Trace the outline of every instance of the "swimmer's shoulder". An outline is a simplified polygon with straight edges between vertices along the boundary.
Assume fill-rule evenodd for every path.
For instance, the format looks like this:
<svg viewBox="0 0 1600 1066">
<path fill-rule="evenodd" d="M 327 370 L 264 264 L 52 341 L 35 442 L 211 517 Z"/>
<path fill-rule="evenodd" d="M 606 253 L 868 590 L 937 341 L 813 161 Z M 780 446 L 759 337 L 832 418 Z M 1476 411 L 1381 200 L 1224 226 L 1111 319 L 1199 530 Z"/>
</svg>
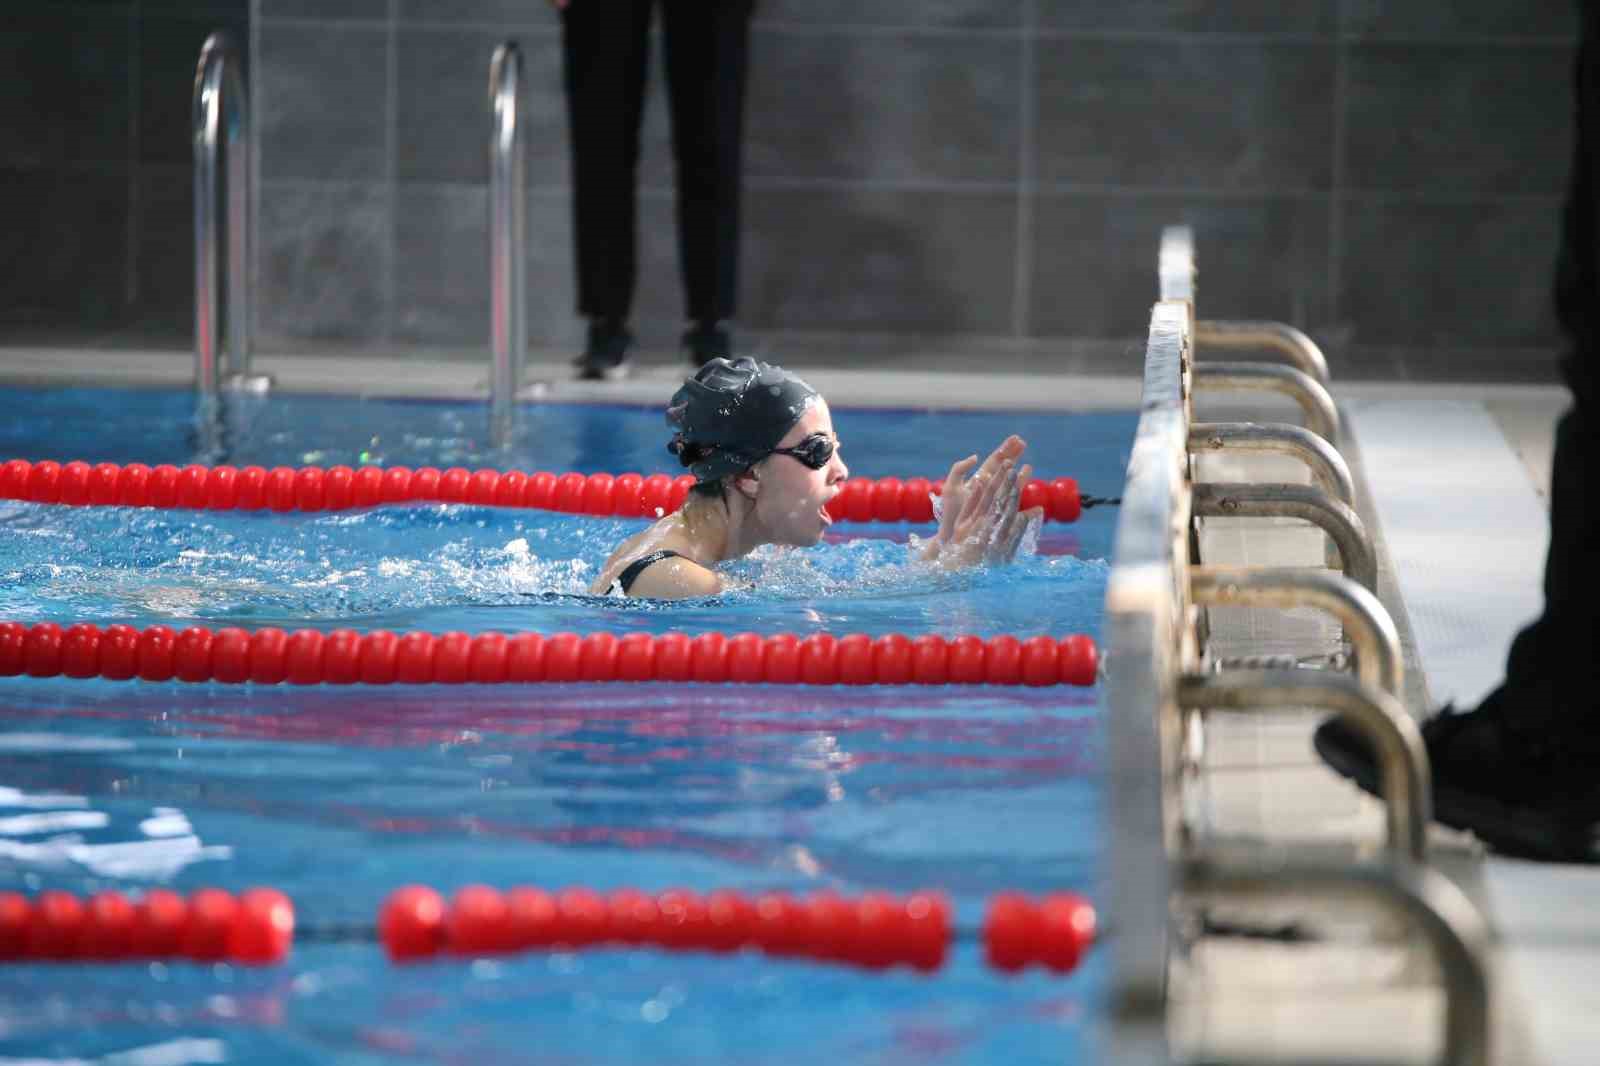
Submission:
<svg viewBox="0 0 1600 1066">
<path fill-rule="evenodd" d="M 625 591 L 627 596 L 653 598 L 684 598 L 710 596 L 720 593 L 725 587 L 722 578 L 714 571 L 694 561 L 687 551 L 688 545 L 674 536 L 652 536 L 653 528 L 629 538 L 609 557 L 589 591 L 591 595 L 609 595 L 630 566 L 652 555 L 661 555 L 638 571 Z"/>
<path fill-rule="evenodd" d="M 615 583 L 619 574 L 626 566 L 645 553 L 646 548 L 655 546 L 650 538 L 654 528 L 653 526 L 626 539 L 610 554 L 602 565 L 599 573 L 589 589 L 589 593 L 595 595 L 606 595 Z M 658 535 L 654 540 L 661 540 Z"/>
<path fill-rule="evenodd" d="M 626 591 L 627 596 L 666 599 L 694 598 L 719 595 L 726 588 L 723 578 L 714 571 L 681 554 L 675 553 L 655 560 L 640 570 Z"/>
</svg>

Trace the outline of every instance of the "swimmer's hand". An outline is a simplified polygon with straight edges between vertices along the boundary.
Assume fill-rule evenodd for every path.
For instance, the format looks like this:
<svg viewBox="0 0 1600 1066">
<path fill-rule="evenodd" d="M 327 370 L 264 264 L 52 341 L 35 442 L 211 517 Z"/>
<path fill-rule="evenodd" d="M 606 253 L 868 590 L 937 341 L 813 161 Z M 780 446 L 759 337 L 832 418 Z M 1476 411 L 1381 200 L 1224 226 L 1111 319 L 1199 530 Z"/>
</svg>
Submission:
<svg viewBox="0 0 1600 1066">
<path fill-rule="evenodd" d="M 1020 495 L 1032 471 L 1028 464 L 1017 465 L 1027 443 L 1014 434 L 1001 443 L 971 476 L 967 476 L 978 462 L 975 454 L 952 465 L 943 488 L 939 530 L 923 549 L 923 558 L 953 570 L 985 563 L 1010 561 L 1015 555 L 1023 535 L 1031 522 L 1042 518 L 1042 507 L 1018 511 Z"/>
</svg>

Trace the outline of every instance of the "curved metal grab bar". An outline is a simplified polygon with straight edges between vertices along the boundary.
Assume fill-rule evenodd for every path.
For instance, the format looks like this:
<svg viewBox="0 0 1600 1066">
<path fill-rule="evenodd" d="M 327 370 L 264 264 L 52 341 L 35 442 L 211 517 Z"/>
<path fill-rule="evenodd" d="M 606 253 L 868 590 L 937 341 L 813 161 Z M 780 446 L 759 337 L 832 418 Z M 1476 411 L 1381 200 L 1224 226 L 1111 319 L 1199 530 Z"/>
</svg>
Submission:
<svg viewBox="0 0 1600 1066">
<path fill-rule="evenodd" d="M 1274 484 L 1200 483 L 1193 486 L 1193 515 L 1210 517 L 1293 517 L 1311 521 L 1325 530 L 1337 545 L 1346 574 L 1371 591 L 1376 591 L 1377 562 L 1372 543 L 1358 515 L 1348 506 L 1318 489 L 1300 485 Z"/>
<path fill-rule="evenodd" d="M 1178 701 L 1187 709 L 1219 711 L 1270 711 L 1315 707 L 1337 712 L 1359 728 L 1373 742 L 1377 752 L 1382 794 L 1385 800 L 1389 850 L 1396 858 L 1425 862 L 1427 854 L 1426 829 L 1431 816 L 1431 790 L 1429 766 L 1419 730 L 1396 697 L 1347 676 L 1299 670 L 1240 670 L 1214 675 L 1186 675 L 1179 680 Z"/>
<path fill-rule="evenodd" d="M 195 284 L 195 388 L 201 400 L 214 408 L 220 382 L 230 388 L 261 392 L 270 387 L 270 377 L 251 374 L 250 229 L 250 163 L 249 108 L 234 47 L 225 32 L 209 34 L 198 58 L 192 98 L 191 127 L 193 153 Z M 219 290 L 223 284 L 218 248 L 218 149 L 224 135 L 227 142 L 226 276 L 228 373 L 218 376 L 218 352 Z"/>
<path fill-rule="evenodd" d="M 1414 865 L 1334 867 L 1261 862 L 1246 865 L 1195 858 L 1180 865 L 1177 880 L 1187 895 L 1263 898 L 1275 902 L 1286 893 L 1316 894 L 1329 897 L 1355 896 L 1378 902 L 1394 912 L 1416 919 L 1436 953 L 1445 989 L 1441 1062 L 1453 1066 L 1487 1066 L 1493 1059 L 1492 997 L 1493 983 L 1490 961 L 1490 931 L 1481 913 L 1454 883 L 1434 869 Z"/>
<path fill-rule="evenodd" d="M 1362 586 L 1339 575 L 1324 572 L 1277 569 L 1195 567 L 1190 570 L 1191 596 L 1196 605 L 1294 608 L 1303 605 L 1319 608 L 1335 616 L 1345 628 L 1356 650 L 1357 677 L 1397 698 L 1403 698 L 1404 669 L 1397 628 L 1388 612 L 1374 594 Z"/>
<path fill-rule="evenodd" d="M 1303 427 L 1280 423 L 1196 423 L 1189 426 L 1188 446 L 1190 451 L 1239 451 L 1289 454 L 1304 461 L 1310 470 L 1314 483 L 1347 505 L 1354 506 L 1354 481 L 1344 457 L 1324 438 Z"/>
<path fill-rule="evenodd" d="M 1302 331 L 1286 324 L 1273 321 L 1200 320 L 1196 322 L 1196 343 L 1199 348 L 1209 347 L 1233 350 L 1246 349 L 1266 349 L 1285 355 L 1289 362 L 1309 375 L 1325 387 L 1331 383 L 1326 359 L 1318 346 Z"/>
<path fill-rule="evenodd" d="M 489 145 L 490 169 L 490 263 L 492 363 L 490 379 L 490 433 L 492 446 L 500 449 L 510 444 L 515 428 L 515 395 L 523 373 L 526 347 L 525 222 L 525 153 L 519 118 L 519 89 L 522 78 L 522 56 L 516 43 L 508 41 L 495 48 L 489 68 L 488 99 L 491 122 Z"/>
<path fill-rule="evenodd" d="M 1354 508 L 1354 483 L 1348 467 L 1340 453 L 1323 438 L 1302 427 L 1280 423 L 1192 423 L 1187 444 L 1191 452 L 1221 450 L 1287 453 L 1302 459 L 1308 465 L 1314 484 Z M 1330 539 L 1325 556 L 1326 563 L 1331 567 L 1338 566 L 1337 546 Z"/>
<path fill-rule="evenodd" d="M 1232 362 L 1196 362 L 1193 371 L 1192 385 L 1194 390 L 1207 392 L 1242 390 L 1278 392 L 1292 397 L 1301 407 L 1310 430 L 1336 446 L 1339 441 L 1339 416 L 1333 400 L 1327 389 L 1310 375 L 1297 368 L 1268 363 Z"/>
</svg>

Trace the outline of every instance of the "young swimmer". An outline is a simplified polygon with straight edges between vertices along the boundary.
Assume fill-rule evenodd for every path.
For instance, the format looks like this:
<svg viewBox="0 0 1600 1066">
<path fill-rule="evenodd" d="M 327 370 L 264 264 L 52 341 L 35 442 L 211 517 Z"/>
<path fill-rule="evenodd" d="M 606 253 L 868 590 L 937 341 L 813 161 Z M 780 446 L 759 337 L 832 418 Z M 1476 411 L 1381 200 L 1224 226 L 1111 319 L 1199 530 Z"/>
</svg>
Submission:
<svg viewBox="0 0 1600 1066">
<path fill-rule="evenodd" d="M 729 584 L 713 567 L 767 544 L 810 546 L 819 542 L 830 521 L 825 509 L 848 475 L 826 401 L 800 378 L 777 366 L 747 358 L 711 360 L 686 382 L 671 398 L 666 417 L 677 432 L 668 447 L 697 480 L 683 506 L 622 543 L 607 559 L 589 592 L 598 595 L 619 590 L 627 596 L 658 598 L 706 597 L 721 593 Z M 1016 465 L 1026 444 L 1013 434 L 978 467 L 975 454 L 952 465 L 945 481 L 939 531 L 922 546 L 922 558 L 951 569 L 1013 558 L 1027 525 L 1041 515 L 1039 507 L 1019 512 L 1016 505 L 1031 468 Z"/>
</svg>

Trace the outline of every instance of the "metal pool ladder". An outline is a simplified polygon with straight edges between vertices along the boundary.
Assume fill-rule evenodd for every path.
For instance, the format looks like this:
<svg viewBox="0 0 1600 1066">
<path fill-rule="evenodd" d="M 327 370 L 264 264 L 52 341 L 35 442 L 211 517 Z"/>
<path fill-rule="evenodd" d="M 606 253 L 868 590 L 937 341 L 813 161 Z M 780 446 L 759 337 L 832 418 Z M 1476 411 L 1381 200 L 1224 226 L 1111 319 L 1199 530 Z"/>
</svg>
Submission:
<svg viewBox="0 0 1600 1066">
<path fill-rule="evenodd" d="M 235 47 L 224 32 L 211 33 L 202 47 L 194 83 L 191 124 L 194 162 L 195 334 L 195 389 L 199 403 L 201 431 L 212 449 L 221 443 L 219 392 L 223 390 L 261 394 L 271 390 L 272 378 L 251 372 L 251 160 L 249 107 Z M 503 449 L 515 436 L 515 394 L 522 376 L 526 349 L 525 154 L 518 110 L 523 58 L 515 42 L 507 41 L 496 48 L 491 59 L 488 84 L 490 185 L 489 232 L 492 362 L 490 377 L 490 435 L 493 446 Z M 226 141 L 226 211 L 219 210 L 222 174 L 218 155 Z M 220 344 L 224 289 L 226 293 L 226 346 Z M 226 269 L 219 245 L 226 236 Z M 226 351 L 226 370 L 219 366 L 219 353 Z"/>
<path fill-rule="evenodd" d="M 494 448 L 507 447 L 515 434 L 516 394 L 523 373 L 526 346 L 525 219 L 525 150 L 520 128 L 519 89 L 522 77 L 522 56 L 516 42 L 506 41 L 495 49 L 490 64 L 488 101 L 491 123 L 489 143 L 490 181 L 489 209 L 492 364 L 490 378 L 490 437 Z"/>
<path fill-rule="evenodd" d="M 249 274 L 250 254 L 251 157 L 249 109 L 236 51 L 226 33 L 216 32 L 207 37 L 200 54 L 193 88 L 191 124 L 194 174 L 195 324 L 195 386 L 203 418 L 215 412 L 219 389 L 260 393 L 270 390 L 271 378 L 251 372 L 251 300 Z M 219 373 L 219 319 L 222 306 L 218 291 L 226 287 L 227 370 Z M 219 212 L 219 146 L 226 139 L 226 213 Z M 225 275 L 219 251 L 219 229 L 225 230 L 227 246 Z"/>
</svg>

